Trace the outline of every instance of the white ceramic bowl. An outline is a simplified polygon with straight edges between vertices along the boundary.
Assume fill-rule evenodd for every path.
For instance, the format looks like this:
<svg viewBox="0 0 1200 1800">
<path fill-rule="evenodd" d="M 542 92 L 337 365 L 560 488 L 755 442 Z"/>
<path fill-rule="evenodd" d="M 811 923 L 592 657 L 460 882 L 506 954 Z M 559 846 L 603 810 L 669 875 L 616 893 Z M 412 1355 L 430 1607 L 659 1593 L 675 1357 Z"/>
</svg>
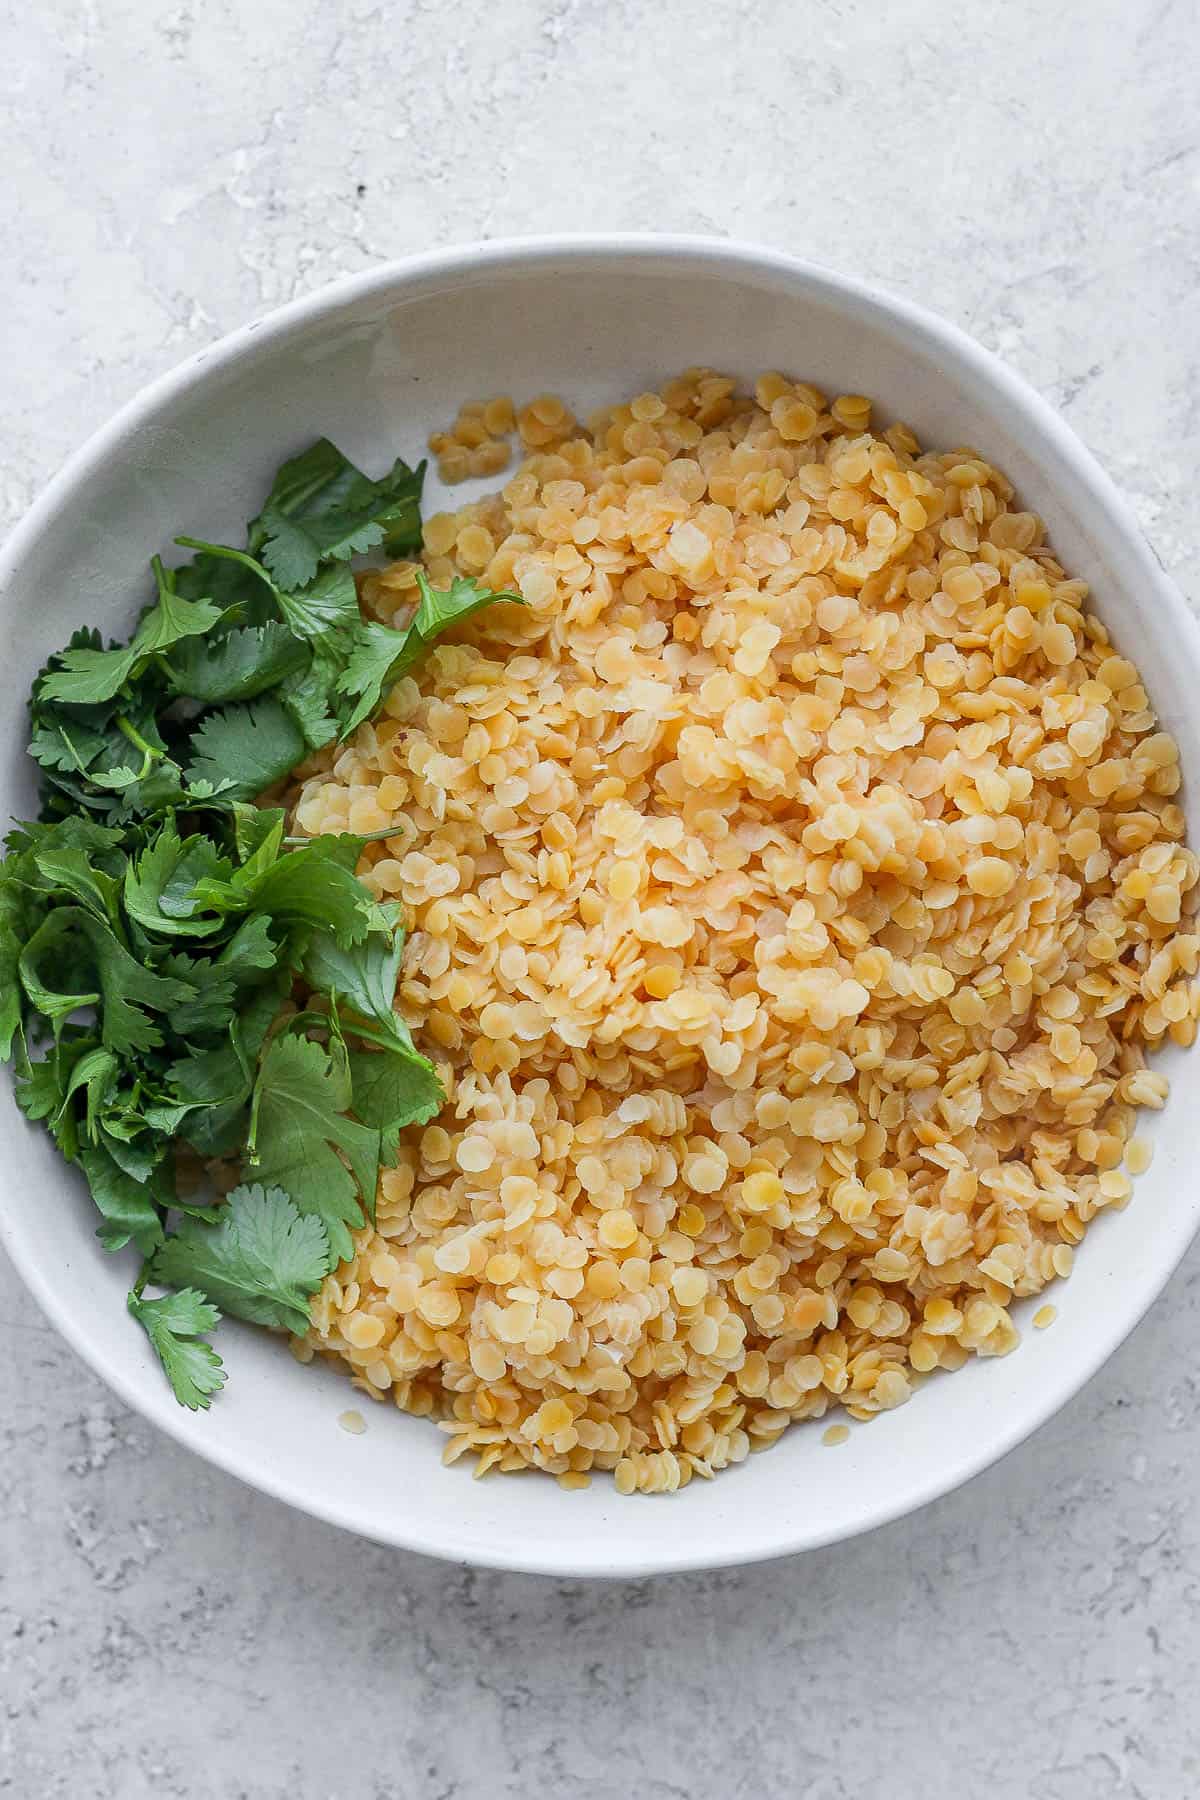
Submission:
<svg viewBox="0 0 1200 1800">
<path fill-rule="evenodd" d="M 955 328 L 864 285 L 770 252 L 704 239 L 629 238 L 539 240 L 476 246 L 421 256 L 343 281 L 224 339 L 152 386 L 74 456 L 0 554 L 0 639 L 6 671 L 0 816 L 28 812 L 31 796 L 24 697 L 37 666 L 82 621 L 122 629 L 144 589 L 147 558 L 182 531 L 215 539 L 241 530 L 281 460 L 323 432 L 372 472 L 401 452 L 415 461 L 429 430 L 452 418 L 460 401 L 494 392 L 560 391 L 583 410 L 701 362 L 745 376 L 782 367 L 832 390 L 866 391 L 933 447 L 976 446 L 1010 475 L 1027 505 L 1044 515 L 1064 564 L 1093 583 L 1098 611 L 1138 661 L 1165 726 L 1178 737 L 1186 771 L 1199 772 L 1200 631 L 1142 539 L 1127 506 L 1062 420 L 1012 373 Z M 98 1249 L 90 1203 L 41 1130 L 27 1126 L 6 1096 L 0 1103 L 3 1241 L 35 1297 L 74 1348 L 124 1400 L 194 1451 L 273 1496 L 377 1540 L 464 1562 L 576 1576 L 617 1576 L 747 1562 L 840 1540 L 909 1511 L 978 1473 L 1048 1418 L 1108 1357 L 1156 1297 L 1195 1232 L 1200 1205 L 1191 1147 L 1200 1061 L 1167 1056 L 1176 1091 L 1150 1129 L 1158 1152 L 1131 1205 L 1090 1230 L 1070 1281 L 1054 1292 L 1060 1320 L 1005 1360 L 973 1363 L 830 1451 L 815 1428 L 795 1428 L 768 1454 L 667 1500 L 619 1499 L 605 1479 L 574 1495 L 539 1477 L 478 1481 L 440 1462 L 441 1437 L 429 1423 L 369 1405 L 366 1435 L 348 1436 L 335 1421 L 358 1397 L 334 1371 L 297 1366 L 278 1339 L 228 1321 L 219 1336 L 232 1379 L 207 1416 L 180 1410 L 123 1304 L 132 1265 Z"/>
</svg>

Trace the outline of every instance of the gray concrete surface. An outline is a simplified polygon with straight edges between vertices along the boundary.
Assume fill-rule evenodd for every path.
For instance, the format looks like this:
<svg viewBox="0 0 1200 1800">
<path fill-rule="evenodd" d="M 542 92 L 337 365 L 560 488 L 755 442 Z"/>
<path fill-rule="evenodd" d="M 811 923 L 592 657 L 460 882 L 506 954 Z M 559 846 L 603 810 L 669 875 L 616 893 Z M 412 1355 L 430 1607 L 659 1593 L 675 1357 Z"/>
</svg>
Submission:
<svg viewBox="0 0 1200 1800">
<path fill-rule="evenodd" d="M 381 258 L 458 239 L 570 227 L 685 229 L 758 238 L 874 279 L 940 309 L 1000 351 L 1054 400 L 1127 490 L 1162 557 L 1196 602 L 1200 276 L 1200 19 L 1195 0 L 791 0 L 731 0 L 719 7 L 650 0 L 255 0 L 52 0 L 38 8 L 0 2 L 0 296 L 5 360 L 0 519 L 10 523 L 78 440 L 156 371 L 261 310 Z M 1193 1254 L 1145 1325 L 1078 1402 L 1002 1466 L 919 1516 L 848 1545 L 764 1570 L 605 1588 L 458 1572 L 363 1544 L 287 1513 L 190 1458 L 122 1410 L 35 1315 L 11 1269 L 0 1268 L 0 1795 L 37 1800 L 462 1800 L 513 1794 L 595 1800 L 865 1800 L 1186 1800 L 1200 1791 L 1199 1253 Z"/>
</svg>

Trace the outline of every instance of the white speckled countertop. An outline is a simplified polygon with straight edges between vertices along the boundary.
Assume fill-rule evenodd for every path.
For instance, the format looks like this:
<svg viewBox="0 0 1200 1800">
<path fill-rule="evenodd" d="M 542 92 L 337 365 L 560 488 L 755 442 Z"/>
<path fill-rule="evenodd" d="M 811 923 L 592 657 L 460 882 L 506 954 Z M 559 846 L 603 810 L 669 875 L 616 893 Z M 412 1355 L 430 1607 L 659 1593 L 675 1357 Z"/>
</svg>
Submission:
<svg viewBox="0 0 1200 1800">
<path fill-rule="evenodd" d="M 942 310 L 1003 354 L 1059 405 L 1128 492 L 1161 556 L 1195 603 L 1200 371 L 1200 15 L 1193 0 L 805 0 L 725 0 L 459 0 L 203 0 L 2 0 L 0 261 L 6 368 L 0 523 L 11 522 L 80 439 L 149 377 L 259 310 L 388 256 L 466 238 L 566 228 L 675 229 L 754 237 L 869 277 Z M 10 1268 L 0 1266 L 0 1795 L 28 1800 L 464 1800 L 501 1795 L 661 1800 L 917 1800 L 1188 1800 L 1200 1791 L 1200 1353 L 1200 1251 L 1194 1252 L 1142 1329 L 1076 1403 L 1001 1466 L 925 1513 L 848 1545 L 751 1572 L 604 1587 L 465 1573 L 372 1547 L 289 1513 L 187 1456 L 122 1410 L 34 1313 Z"/>
</svg>

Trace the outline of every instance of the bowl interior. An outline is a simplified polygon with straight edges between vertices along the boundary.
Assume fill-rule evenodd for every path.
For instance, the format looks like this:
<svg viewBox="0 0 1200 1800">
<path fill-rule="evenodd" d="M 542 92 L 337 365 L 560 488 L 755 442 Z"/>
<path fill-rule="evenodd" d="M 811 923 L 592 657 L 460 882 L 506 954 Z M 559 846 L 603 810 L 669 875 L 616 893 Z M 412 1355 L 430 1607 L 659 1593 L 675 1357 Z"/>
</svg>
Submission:
<svg viewBox="0 0 1200 1800">
<path fill-rule="evenodd" d="M 0 639 L 10 683 L 0 722 L 0 815 L 29 812 L 24 693 L 41 660 L 81 622 L 124 628 L 145 588 L 146 559 L 182 532 L 218 539 L 244 525 L 281 460 L 323 432 L 374 473 L 400 452 L 413 461 L 465 398 L 558 391 L 581 412 L 700 362 L 745 377 L 779 367 L 833 391 L 865 391 L 933 447 L 975 446 L 1009 474 L 1026 504 L 1044 515 L 1064 564 L 1093 583 L 1098 612 L 1138 662 L 1163 721 L 1181 741 L 1185 770 L 1200 770 L 1200 744 L 1189 703 L 1200 666 L 1193 623 L 1101 474 L 1050 411 L 973 344 L 921 315 L 801 265 L 719 244 L 642 242 L 491 247 L 377 272 L 226 341 L 135 403 L 56 482 L 0 562 Z M 947 1490 L 1040 1424 L 1109 1354 L 1161 1286 L 1194 1232 L 1200 1199 L 1185 1175 L 1187 1116 L 1200 1065 L 1165 1057 L 1177 1087 L 1165 1113 L 1147 1125 L 1158 1152 L 1130 1207 L 1092 1227 L 1071 1280 L 1053 1294 L 1061 1318 L 1005 1360 L 973 1364 L 830 1451 L 816 1427 L 792 1430 L 770 1454 L 667 1502 L 621 1501 L 604 1479 L 570 1496 L 546 1479 L 471 1481 L 462 1467 L 443 1469 L 435 1427 L 363 1401 L 334 1371 L 297 1366 L 277 1339 L 227 1322 L 220 1338 L 232 1379 L 212 1413 L 195 1418 L 177 1408 L 123 1302 L 132 1263 L 99 1250 L 89 1201 L 41 1131 L 27 1126 L 7 1097 L 0 1104 L 4 1238 L 48 1314 L 122 1397 L 193 1448 L 263 1489 L 377 1539 L 485 1564 L 580 1574 L 622 1574 L 750 1560 L 853 1534 Z M 356 1438 L 338 1429 L 339 1411 L 361 1404 L 369 1430 Z M 431 478 L 428 511 L 444 501 Z"/>
</svg>

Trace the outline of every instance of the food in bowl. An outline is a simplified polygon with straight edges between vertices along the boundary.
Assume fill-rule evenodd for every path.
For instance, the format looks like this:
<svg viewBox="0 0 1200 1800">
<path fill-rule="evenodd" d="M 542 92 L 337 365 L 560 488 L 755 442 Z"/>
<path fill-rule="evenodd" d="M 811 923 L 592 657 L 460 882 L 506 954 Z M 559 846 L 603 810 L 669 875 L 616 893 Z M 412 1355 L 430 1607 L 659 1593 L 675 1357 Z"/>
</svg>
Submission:
<svg viewBox="0 0 1200 1800">
<path fill-rule="evenodd" d="M 366 1392 L 437 1419 L 478 1470 L 543 1467 L 571 1487 L 610 1469 L 621 1492 L 677 1489 L 839 1405 L 860 1419 L 904 1402 L 922 1375 L 1014 1347 L 1010 1304 L 1061 1277 L 1095 1212 L 1124 1202 L 1147 1154 L 1133 1117 L 1166 1097 L 1144 1048 L 1196 1034 L 1196 857 L 1184 846 L 1177 757 L 1138 680 L 999 473 L 971 451 L 924 455 L 903 425 L 873 431 L 867 401 L 768 374 L 746 395 L 728 378 L 699 370 L 578 425 L 562 402 L 544 396 L 518 415 L 527 459 L 502 494 L 426 522 L 423 551 L 358 574 L 362 618 L 338 612 L 353 652 L 320 637 L 327 722 L 313 722 L 287 803 L 301 843 L 272 851 L 303 858 L 336 833 L 360 938 L 289 951 L 258 1049 L 241 1045 L 240 1187 L 152 1248 L 146 1281 L 183 1290 L 134 1305 L 181 1345 L 203 1344 L 215 1303 L 293 1329 L 296 1354 L 336 1357 Z M 269 574 L 295 600 L 367 546 L 349 530 L 297 528 L 303 496 L 274 540 L 252 527 L 249 550 L 298 558 Z M 436 444 L 447 479 L 499 469 L 509 406 L 470 408 Z M 471 623 L 409 673 L 398 648 L 418 599 L 428 619 L 455 593 Z M 244 797 L 218 808 L 227 862 L 251 864 L 262 832 Z M 289 1141 L 291 1111 L 309 1109 L 318 1175 Z M 411 1082 L 426 1052 L 420 1106 L 375 1064 L 391 1055 Z M 176 878 L 169 894 L 186 919 L 215 891 Z M 91 1086 L 80 1079 L 62 1115 L 87 1132 Z M 246 1299 L 247 1238 L 267 1301 Z M 262 1109 L 283 1147 L 263 1164 Z M 148 1200 L 162 1233 L 171 1195 Z M 280 599 L 263 625 L 292 625 Z M 321 595 L 291 611 L 320 618 Z"/>
<path fill-rule="evenodd" d="M 12 831 L 0 877 L 0 1053 L 16 1062 L 18 1104 L 82 1170 L 102 1220 L 96 1235 L 109 1252 L 134 1243 L 144 1262 L 128 1298 L 183 1406 L 206 1409 L 226 1377 L 208 1337 L 224 1311 L 264 1325 L 305 1329 L 312 1295 L 371 1211 L 380 1163 L 403 1125 L 434 1115 L 445 1097 L 432 1064 L 416 1049 L 391 1003 L 404 938 L 395 907 L 380 905 L 353 873 L 364 840 L 331 836 L 305 843 L 287 835 L 283 807 L 259 804 L 312 749 L 353 731 L 386 686 L 420 659 L 443 630 L 502 597 L 461 579 L 440 593 L 418 574 L 415 605 L 400 632 L 362 619 L 350 558 L 374 546 L 419 547 L 421 474 L 401 462 L 372 482 L 323 439 L 282 467 L 242 549 L 177 538 L 197 556 L 177 570 L 152 559 L 156 593 L 128 643 L 104 648 L 98 631 L 83 628 L 38 676 L 32 688 L 30 754 L 38 768 L 41 817 Z M 199 1158 L 220 1177 L 228 1159 L 247 1176 L 218 1206 L 198 1189 Z"/>
</svg>

